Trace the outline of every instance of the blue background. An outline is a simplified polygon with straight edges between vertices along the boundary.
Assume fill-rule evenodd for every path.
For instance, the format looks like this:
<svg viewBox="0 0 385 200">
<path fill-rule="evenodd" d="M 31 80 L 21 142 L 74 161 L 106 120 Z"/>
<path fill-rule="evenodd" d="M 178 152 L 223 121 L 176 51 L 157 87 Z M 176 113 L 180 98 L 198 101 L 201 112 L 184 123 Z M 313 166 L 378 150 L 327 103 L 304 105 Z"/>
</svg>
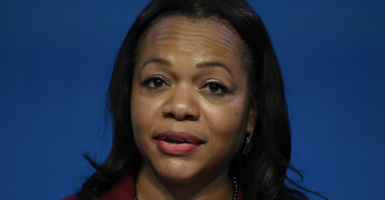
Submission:
<svg viewBox="0 0 385 200">
<path fill-rule="evenodd" d="M 66 197 L 78 189 L 84 178 L 90 175 L 92 170 L 81 156 L 82 152 L 89 152 L 101 161 L 106 155 L 110 145 L 110 130 L 105 128 L 104 112 L 104 99 L 115 56 L 131 24 L 148 1 L 46 0 L 33 1 L 21 0 L 1 0 L 0 8 L 0 199 L 58 199 Z M 385 103 L 385 37 L 385 1 L 364 0 L 314 1 L 262 1 L 250 0 L 249 2 L 262 17 L 271 35 L 282 69 L 286 84 L 286 90 L 293 133 L 293 164 L 304 171 L 305 179 L 304 185 L 332 199 L 383 199 L 385 195 Z"/>
</svg>

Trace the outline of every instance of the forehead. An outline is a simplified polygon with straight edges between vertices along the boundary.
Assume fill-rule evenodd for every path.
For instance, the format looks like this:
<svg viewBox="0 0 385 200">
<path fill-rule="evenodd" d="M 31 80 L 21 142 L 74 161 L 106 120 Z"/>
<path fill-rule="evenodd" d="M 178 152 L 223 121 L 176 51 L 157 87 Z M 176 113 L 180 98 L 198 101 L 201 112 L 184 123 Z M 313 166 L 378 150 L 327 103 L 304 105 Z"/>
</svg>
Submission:
<svg viewBox="0 0 385 200">
<path fill-rule="evenodd" d="M 166 44 L 173 44 L 174 46 L 178 46 L 179 50 L 183 50 L 183 47 L 195 48 L 195 53 L 199 54 L 199 52 L 204 53 L 209 53 L 236 55 L 243 57 L 243 41 L 235 29 L 226 21 L 215 17 L 205 18 L 196 18 L 192 19 L 182 16 L 168 16 L 156 20 L 152 26 L 147 30 L 141 46 L 141 50 L 144 46 L 153 48 L 166 47 Z"/>
</svg>

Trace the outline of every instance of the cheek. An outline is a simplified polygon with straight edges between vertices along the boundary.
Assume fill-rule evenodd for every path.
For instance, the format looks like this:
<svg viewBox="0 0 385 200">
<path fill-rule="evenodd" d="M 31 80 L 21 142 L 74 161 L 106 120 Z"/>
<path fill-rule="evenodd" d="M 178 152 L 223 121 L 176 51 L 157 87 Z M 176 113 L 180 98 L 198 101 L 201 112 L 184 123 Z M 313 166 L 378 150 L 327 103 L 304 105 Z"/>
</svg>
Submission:
<svg viewBox="0 0 385 200">
<path fill-rule="evenodd" d="M 242 97 L 229 104 L 223 106 L 217 105 L 212 105 L 204 109 L 206 115 L 205 117 L 212 136 L 213 145 L 221 151 L 228 151 L 237 152 L 242 144 L 243 141 L 246 134 L 248 115 L 247 108 L 244 106 L 246 105 Z"/>
<path fill-rule="evenodd" d="M 144 145 L 147 140 L 151 139 L 150 131 L 159 111 L 159 102 L 141 95 L 140 94 L 140 88 L 134 85 L 131 96 L 131 119 L 134 136 L 137 144 L 140 149 L 142 145 Z"/>
<path fill-rule="evenodd" d="M 134 90 L 133 94 L 132 92 L 131 105 L 131 117 L 134 133 L 135 135 L 137 131 L 144 127 L 146 127 L 146 120 L 144 120 L 146 117 L 146 113 L 150 113 L 149 107 L 143 106 L 147 103 L 145 102 L 140 101 L 139 95 L 137 93 L 139 92 Z"/>
</svg>

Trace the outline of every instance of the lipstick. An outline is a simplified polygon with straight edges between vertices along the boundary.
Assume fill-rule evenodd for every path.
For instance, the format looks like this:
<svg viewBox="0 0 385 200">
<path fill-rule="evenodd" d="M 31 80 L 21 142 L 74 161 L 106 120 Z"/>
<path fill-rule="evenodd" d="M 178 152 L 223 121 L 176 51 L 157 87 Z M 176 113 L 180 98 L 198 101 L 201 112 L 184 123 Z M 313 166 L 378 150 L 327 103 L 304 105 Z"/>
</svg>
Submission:
<svg viewBox="0 0 385 200">
<path fill-rule="evenodd" d="M 204 141 L 191 134 L 184 132 L 183 132 L 166 131 L 161 133 L 154 137 L 154 138 L 157 142 L 158 147 L 163 153 L 171 155 L 183 155 L 190 152 L 194 150 L 201 145 L 204 144 Z"/>
</svg>

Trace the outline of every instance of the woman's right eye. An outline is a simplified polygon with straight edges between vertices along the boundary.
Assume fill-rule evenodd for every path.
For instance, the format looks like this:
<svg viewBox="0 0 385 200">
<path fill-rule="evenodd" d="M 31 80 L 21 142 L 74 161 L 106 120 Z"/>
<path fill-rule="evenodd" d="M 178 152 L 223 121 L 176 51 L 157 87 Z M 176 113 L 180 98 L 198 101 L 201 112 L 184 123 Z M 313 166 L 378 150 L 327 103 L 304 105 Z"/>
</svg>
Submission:
<svg viewBox="0 0 385 200">
<path fill-rule="evenodd" d="M 147 79 L 144 81 L 144 85 L 150 88 L 156 89 L 157 88 L 163 87 L 167 85 L 165 80 L 163 78 L 156 76 L 155 77 L 151 77 Z"/>
</svg>

